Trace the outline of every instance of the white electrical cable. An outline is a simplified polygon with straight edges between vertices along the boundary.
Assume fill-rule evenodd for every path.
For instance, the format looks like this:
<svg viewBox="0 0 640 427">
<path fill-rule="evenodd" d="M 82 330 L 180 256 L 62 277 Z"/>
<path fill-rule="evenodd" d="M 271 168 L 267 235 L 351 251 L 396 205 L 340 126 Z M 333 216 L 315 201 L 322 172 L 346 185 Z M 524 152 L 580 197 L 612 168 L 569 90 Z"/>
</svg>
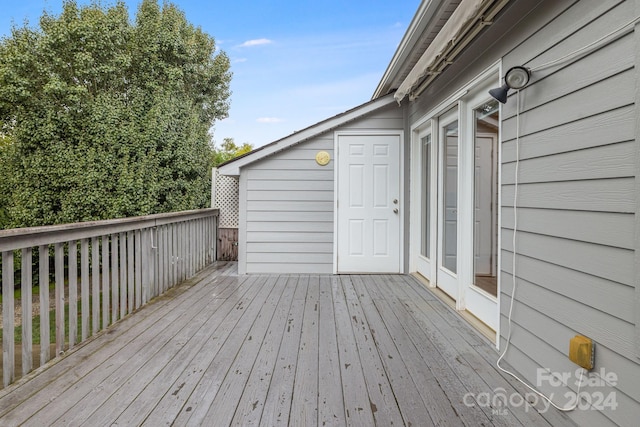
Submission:
<svg viewBox="0 0 640 427">
<path fill-rule="evenodd" d="M 556 65 L 569 60 L 578 55 L 598 46 L 602 42 L 608 39 L 608 38 L 624 31 L 630 26 L 635 24 L 640 21 L 640 15 L 627 23 L 583 47 L 569 53 L 564 56 L 532 68 L 529 70 L 533 72 Z"/>
<path fill-rule="evenodd" d="M 511 376 L 517 380 L 539 396 L 549 402 L 552 406 L 561 411 L 568 412 L 576 409 L 579 403 L 580 397 L 580 389 L 582 385 L 584 373 L 587 369 L 582 370 L 576 394 L 575 404 L 569 407 L 559 407 L 548 397 L 528 384 L 514 373 L 500 366 L 500 363 L 506 354 L 510 344 L 512 329 L 512 313 L 515 299 L 516 289 L 516 257 L 517 253 L 516 246 L 517 221 L 518 176 L 520 157 L 519 153 L 520 121 L 520 90 L 516 90 L 516 154 L 514 199 L 513 203 L 514 219 L 512 246 L 513 253 L 512 264 L 512 293 L 510 303 L 508 318 L 508 331 L 506 344 L 504 350 L 498 359 L 496 363 L 497 368 L 503 372 Z"/>
</svg>

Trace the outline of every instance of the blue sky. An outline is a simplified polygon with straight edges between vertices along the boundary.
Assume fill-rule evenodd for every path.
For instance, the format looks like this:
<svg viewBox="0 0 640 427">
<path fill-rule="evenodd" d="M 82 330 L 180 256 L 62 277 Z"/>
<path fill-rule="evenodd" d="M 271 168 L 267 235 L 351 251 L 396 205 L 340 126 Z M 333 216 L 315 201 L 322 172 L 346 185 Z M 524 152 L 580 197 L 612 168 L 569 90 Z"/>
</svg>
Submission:
<svg viewBox="0 0 640 427">
<path fill-rule="evenodd" d="M 228 136 L 238 143 L 248 142 L 258 147 L 283 137 L 369 100 L 419 5 L 419 0 L 229 0 L 173 0 L 185 12 L 188 20 L 215 38 L 219 48 L 229 55 L 233 72 L 231 106 L 228 119 L 216 122 L 213 131 L 214 140 L 219 143 Z M 43 10 L 56 15 L 61 11 L 62 0 L 1 0 L 0 36 L 9 36 L 12 23 L 21 27 L 27 19 L 30 26 L 36 26 Z M 132 19 L 141 0 L 126 0 Z M 78 0 L 78 4 L 87 4 L 89 0 Z M 107 5 L 114 1 L 101 1 Z"/>
</svg>

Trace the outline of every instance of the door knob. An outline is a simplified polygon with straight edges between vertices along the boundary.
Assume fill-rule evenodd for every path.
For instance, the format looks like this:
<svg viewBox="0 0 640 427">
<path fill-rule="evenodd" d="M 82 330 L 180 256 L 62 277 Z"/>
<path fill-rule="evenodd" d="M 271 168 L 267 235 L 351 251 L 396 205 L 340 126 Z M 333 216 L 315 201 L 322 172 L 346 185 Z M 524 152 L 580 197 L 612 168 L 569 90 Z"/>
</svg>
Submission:
<svg viewBox="0 0 640 427">
<path fill-rule="evenodd" d="M 398 200 L 396 199 L 394 199 L 393 202 L 394 204 L 398 204 Z"/>
<path fill-rule="evenodd" d="M 398 209 L 396 207 L 395 209 L 394 207 L 393 212 L 397 214 L 398 213 Z"/>
</svg>

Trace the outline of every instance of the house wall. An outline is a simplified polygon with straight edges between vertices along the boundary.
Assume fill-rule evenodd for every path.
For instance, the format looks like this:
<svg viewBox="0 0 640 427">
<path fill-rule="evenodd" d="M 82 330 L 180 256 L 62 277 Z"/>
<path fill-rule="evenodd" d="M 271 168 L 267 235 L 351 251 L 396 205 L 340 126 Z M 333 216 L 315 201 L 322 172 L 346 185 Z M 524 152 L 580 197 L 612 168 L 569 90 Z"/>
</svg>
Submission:
<svg viewBox="0 0 640 427">
<path fill-rule="evenodd" d="M 574 410 L 568 415 L 580 425 L 637 425 L 640 414 L 640 362 L 638 281 L 638 176 L 638 71 L 640 26 L 634 30 L 598 50 L 564 64 L 533 73 L 531 84 L 521 92 L 519 185 L 517 205 L 518 217 L 516 268 L 517 288 L 513 312 L 511 344 L 505 359 L 521 377 L 552 398 L 560 406 L 567 406 L 567 395 L 576 391 L 576 365 L 567 359 L 570 338 L 579 333 L 593 339 L 596 344 L 595 372 L 612 373 L 607 384 L 586 385 L 580 390 L 596 404 L 600 396 L 614 400 L 602 401 L 592 410 Z M 640 15 L 640 1 L 532 1 L 523 0 L 512 2 L 497 21 L 416 101 L 408 105 L 409 125 L 498 59 L 502 59 L 503 71 L 520 64 L 533 68 L 581 48 Z M 505 348 L 512 283 L 516 133 L 516 97 L 512 95 L 502 110 L 501 255 L 501 350 Z M 560 374 L 571 373 L 569 388 L 555 387 L 538 375 L 541 368 Z"/>
<path fill-rule="evenodd" d="M 240 181 L 240 246 L 247 249 L 239 251 L 239 272 L 244 273 L 333 273 L 334 208 L 334 131 L 384 129 L 403 129 L 402 109 L 394 104 L 366 116 L 249 165 L 242 169 Z M 320 167 L 315 160 L 317 151 L 327 151 L 331 156 L 330 164 Z"/>
</svg>

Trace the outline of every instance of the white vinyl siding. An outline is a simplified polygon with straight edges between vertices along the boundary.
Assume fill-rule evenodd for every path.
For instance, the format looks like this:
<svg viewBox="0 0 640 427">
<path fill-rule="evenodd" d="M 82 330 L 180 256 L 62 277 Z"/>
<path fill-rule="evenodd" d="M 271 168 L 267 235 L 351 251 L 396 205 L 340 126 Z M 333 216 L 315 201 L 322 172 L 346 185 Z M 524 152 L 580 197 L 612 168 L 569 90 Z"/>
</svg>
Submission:
<svg viewBox="0 0 640 427">
<path fill-rule="evenodd" d="M 241 202 L 245 207 L 245 212 L 241 214 L 240 245 L 245 248 L 243 256 L 239 260 L 239 271 L 249 273 L 333 273 L 334 222 L 334 130 L 403 129 L 402 109 L 393 104 L 387 107 L 309 140 L 288 148 L 242 168 L 241 173 Z M 320 151 L 327 151 L 332 158 L 328 165 L 322 167 L 316 163 L 315 156 Z"/>
</svg>

